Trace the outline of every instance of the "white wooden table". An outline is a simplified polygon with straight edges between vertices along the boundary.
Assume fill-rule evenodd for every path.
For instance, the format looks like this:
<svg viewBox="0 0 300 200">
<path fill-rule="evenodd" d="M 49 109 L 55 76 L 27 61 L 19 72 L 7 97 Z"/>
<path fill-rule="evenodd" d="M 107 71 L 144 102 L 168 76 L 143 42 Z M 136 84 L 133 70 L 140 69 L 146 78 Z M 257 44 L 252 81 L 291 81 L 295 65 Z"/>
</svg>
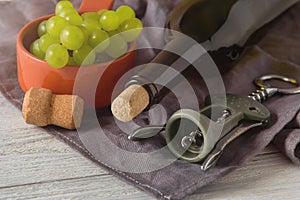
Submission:
<svg viewBox="0 0 300 200">
<path fill-rule="evenodd" d="M 0 94 L 0 199 L 109 199 L 113 200 L 154 199 L 153 197 L 119 180 L 97 166 L 77 153 L 67 146 L 46 133 L 43 129 L 25 124 L 21 115 L 21 112 L 14 107 Z M 243 200 L 284 199 L 299 199 L 300 179 L 300 168 L 294 165 L 277 151 L 274 147 L 270 146 L 263 152 L 245 166 L 231 174 L 204 188 L 197 193 L 187 198 L 187 200 L 210 199 L 239 199 Z"/>
</svg>

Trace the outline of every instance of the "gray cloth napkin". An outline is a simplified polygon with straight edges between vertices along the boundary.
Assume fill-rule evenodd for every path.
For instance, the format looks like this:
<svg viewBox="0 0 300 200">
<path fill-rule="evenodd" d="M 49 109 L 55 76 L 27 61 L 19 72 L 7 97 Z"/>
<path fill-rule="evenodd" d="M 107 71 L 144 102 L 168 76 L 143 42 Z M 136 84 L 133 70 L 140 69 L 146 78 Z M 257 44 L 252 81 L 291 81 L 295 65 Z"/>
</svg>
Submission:
<svg viewBox="0 0 300 200">
<path fill-rule="evenodd" d="M 192 164 L 179 159 L 162 169 L 145 173 L 138 173 L 124 172 L 116 169 L 107 162 L 108 159 L 115 160 L 122 159 L 112 152 L 107 152 L 96 156 L 87 149 L 78 132 L 66 130 L 51 126 L 44 128 L 50 134 L 63 141 L 99 166 L 125 181 L 151 194 L 159 199 L 181 199 L 199 190 L 204 186 L 245 164 L 266 147 L 272 140 L 294 163 L 299 164 L 300 152 L 300 128 L 299 123 L 300 95 L 284 96 L 279 95 L 265 102 L 272 115 L 270 125 L 264 129 L 257 129 L 250 131 L 230 144 L 226 149 L 216 166 L 207 172 L 201 172 L 199 164 Z M 298 4 L 290 9 L 266 27 L 262 38 L 259 42 L 254 42 L 246 48 L 238 63 L 229 68 L 227 62 L 220 62 L 219 67 L 222 71 L 226 67 L 223 77 L 227 92 L 236 94 L 247 95 L 254 90 L 253 79 L 264 74 L 280 74 L 300 79 L 300 42 L 299 38 L 300 28 L 300 5 Z M 17 75 L 15 45 L 17 33 L 25 23 L 37 17 L 54 12 L 54 1 L 45 1 L 35 0 L 25 1 L 17 0 L 12 2 L 0 2 L 0 81 L 0 90 L 9 101 L 20 109 L 24 94 L 17 83 Z M 98 119 L 103 128 L 105 135 L 114 143 L 124 150 L 135 152 L 150 152 L 163 147 L 165 143 L 161 135 L 141 142 L 134 142 L 128 141 L 127 136 L 116 124 L 108 107 L 97 111 Z M 124 3 L 132 5 L 137 11 L 139 17 L 143 18 L 145 25 L 163 27 L 168 13 L 177 1 L 166 0 L 162 1 L 156 0 L 121 0 L 115 2 L 115 7 Z M 186 73 L 195 89 L 198 98 L 201 102 L 207 94 L 206 88 L 202 86 L 202 80 L 195 76 L 192 69 Z M 174 97 L 171 93 L 162 98 L 161 104 L 165 107 L 168 116 L 178 109 Z M 148 115 L 155 115 L 155 112 L 142 114 L 135 121 L 140 124 L 147 124 Z M 137 62 L 148 61 L 156 54 L 151 51 L 141 60 L 142 56 L 138 54 Z M 90 134 L 87 139 L 97 135 L 98 130 L 90 125 Z M 101 147 L 101 141 L 95 141 L 92 149 L 97 150 Z M 162 41 L 161 35 L 156 35 L 150 42 Z M 155 123 L 163 122 L 158 115 Z M 81 1 L 74 1 L 75 5 L 79 5 Z M 182 84 L 178 84 L 176 88 L 181 89 Z M 88 116 L 83 123 L 89 123 Z M 183 98 L 187 95 L 183 93 Z"/>
</svg>

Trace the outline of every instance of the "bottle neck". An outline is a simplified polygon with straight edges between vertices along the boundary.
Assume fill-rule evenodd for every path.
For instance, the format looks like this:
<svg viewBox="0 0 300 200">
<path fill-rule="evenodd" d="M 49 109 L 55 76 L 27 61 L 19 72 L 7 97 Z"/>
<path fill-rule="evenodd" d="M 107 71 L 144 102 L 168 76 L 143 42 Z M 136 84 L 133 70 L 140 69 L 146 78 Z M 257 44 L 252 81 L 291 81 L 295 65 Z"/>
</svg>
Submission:
<svg viewBox="0 0 300 200">
<path fill-rule="evenodd" d="M 154 103 L 155 96 L 157 95 L 158 91 L 158 89 L 156 85 L 147 79 L 140 75 L 136 75 L 130 78 L 132 79 L 125 85 L 125 88 L 129 87 L 131 85 L 139 85 L 143 86 L 146 90 L 149 96 L 150 105 Z"/>
<path fill-rule="evenodd" d="M 238 0 L 228 0 L 228 4 L 227 5 L 229 6 L 229 10 Z"/>
</svg>

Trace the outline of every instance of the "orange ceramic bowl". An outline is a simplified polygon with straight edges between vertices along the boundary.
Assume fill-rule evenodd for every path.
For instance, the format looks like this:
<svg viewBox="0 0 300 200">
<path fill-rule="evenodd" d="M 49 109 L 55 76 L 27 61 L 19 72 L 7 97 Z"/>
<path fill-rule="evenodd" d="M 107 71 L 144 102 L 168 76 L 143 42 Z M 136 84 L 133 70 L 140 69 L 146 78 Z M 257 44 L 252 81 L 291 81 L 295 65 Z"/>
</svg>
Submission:
<svg viewBox="0 0 300 200">
<path fill-rule="evenodd" d="M 52 16 L 50 14 L 49 16 L 45 16 L 32 21 L 23 27 L 19 33 L 17 40 L 17 54 L 18 76 L 18 80 L 21 87 L 24 92 L 33 87 L 38 88 L 46 88 L 51 90 L 56 94 L 75 94 L 81 96 L 85 101 L 86 107 L 92 107 L 101 108 L 111 104 L 112 92 L 116 84 L 123 74 L 133 67 L 135 55 L 135 43 L 131 44 L 128 53 L 110 63 L 103 63 L 84 66 L 66 66 L 60 69 L 56 69 L 48 65 L 46 61 L 40 59 L 31 54 L 29 50 L 31 42 L 38 38 L 37 32 L 37 28 L 40 22 Z M 80 82 L 80 89 L 76 88 L 73 93 L 75 80 Z M 79 76 L 77 76 L 79 69 L 85 71 Z M 92 94 L 88 91 L 94 87 L 96 91 Z"/>
</svg>

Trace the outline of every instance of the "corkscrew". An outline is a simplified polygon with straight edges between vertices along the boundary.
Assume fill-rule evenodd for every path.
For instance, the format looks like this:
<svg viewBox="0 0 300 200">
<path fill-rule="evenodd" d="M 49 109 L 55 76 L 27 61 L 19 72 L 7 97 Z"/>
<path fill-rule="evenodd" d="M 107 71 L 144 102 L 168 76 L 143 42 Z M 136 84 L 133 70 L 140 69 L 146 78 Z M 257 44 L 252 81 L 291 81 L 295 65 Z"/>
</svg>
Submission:
<svg viewBox="0 0 300 200">
<path fill-rule="evenodd" d="M 159 126 L 148 126 L 139 128 L 129 135 L 129 140 L 136 140 L 148 138 L 153 136 L 165 129 L 165 137 L 169 150 L 180 159 L 195 163 L 201 162 L 201 169 L 205 171 L 214 166 L 217 162 L 226 146 L 234 140 L 242 135 L 249 130 L 258 127 L 267 125 L 270 117 L 270 111 L 261 103 L 277 93 L 282 94 L 296 94 L 300 93 L 300 88 L 296 80 L 278 75 L 266 75 L 259 78 L 255 79 L 254 83 L 260 88 L 248 96 L 229 94 L 224 94 L 208 96 L 205 101 L 206 107 L 197 112 L 190 109 L 180 109 L 172 115 L 165 125 Z M 278 88 L 266 83 L 266 81 L 274 79 L 295 85 L 297 87 L 289 88 Z"/>
</svg>

